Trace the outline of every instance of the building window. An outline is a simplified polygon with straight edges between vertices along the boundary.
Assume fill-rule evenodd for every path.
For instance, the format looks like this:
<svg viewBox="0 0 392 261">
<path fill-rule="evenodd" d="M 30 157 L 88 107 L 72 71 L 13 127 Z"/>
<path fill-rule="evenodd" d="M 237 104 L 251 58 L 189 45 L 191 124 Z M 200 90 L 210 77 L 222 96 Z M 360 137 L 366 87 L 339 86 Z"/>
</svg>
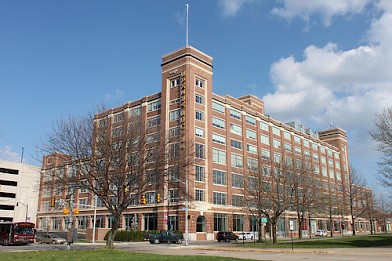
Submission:
<svg viewBox="0 0 392 261">
<path fill-rule="evenodd" d="M 306 147 L 310 147 L 310 144 L 308 140 L 304 140 L 303 143 L 304 146 Z"/>
<path fill-rule="evenodd" d="M 232 173 L 232 187 L 235 188 L 243 188 L 244 186 L 244 182 L 243 175 Z"/>
<path fill-rule="evenodd" d="M 295 154 L 300 155 L 302 155 L 302 151 L 300 147 L 295 147 Z"/>
<path fill-rule="evenodd" d="M 160 99 L 149 103 L 148 106 L 148 107 L 147 111 L 150 112 L 155 111 L 161 108 L 161 101 Z"/>
<path fill-rule="evenodd" d="M 169 192 L 169 202 L 172 203 L 178 202 L 179 198 L 179 190 L 177 189 L 170 189 Z"/>
<path fill-rule="evenodd" d="M 271 159 L 270 155 L 270 151 L 268 150 L 266 150 L 262 149 L 261 152 L 262 159 L 269 160 Z"/>
<path fill-rule="evenodd" d="M 268 145 L 270 145 L 269 137 L 265 135 L 261 134 L 260 137 L 261 144 L 262 143 Z"/>
<path fill-rule="evenodd" d="M 284 133 L 284 138 L 290 140 L 291 140 L 291 134 L 289 132 L 285 131 L 284 131 L 283 135 Z"/>
<path fill-rule="evenodd" d="M 247 152 L 254 154 L 257 154 L 257 150 L 256 146 L 249 144 L 247 144 Z"/>
<path fill-rule="evenodd" d="M 213 126 L 221 129 L 225 129 L 225 121 L 221 119 L 214 117 L 212 117 L 212 124 Z"/>
<path fill-rule="evenodd" d="M 141 114 L 141 108 L 140 106 L 138 107 L 132 108 L 130 111 L 130 117 L 140 116 Z"/>
<path fill-rule="evenodd" d="M 243 207 L 244 205 L 244 196 L 240 195 L 232 195 L 232 206 L 237 207 Z"/>
<path fill-rule="evenodd" d="M 256 140 L 256 132 L 249 129 L 246 129 L 246 137 L 250 139 Z"/>
<path fill-rule="evenodd" d="M 247 165 L 249 170 L 253 171 L 257 171 L 258 169 L 258 160 L 253 158 L 248 157 L 247 160 Z"/>
<path fill-rule="evenodd" d="M 236 119 L 241 120 L 241 112 L 237 110 L 233 109 L 230 109 L 230 115 L 231 117 Z"/>
<path fill-rule="evenodd" d="M 212 103 L 212 110 L 219 112 L 224 114 L 225 112 L 225 106 L 221 104 L 214 101 Z"/>
<path fill-rule="evenodd" d="M 284 143 L 284 147 L 285 151 L 291 152 L 292 151 L 292 147 L 291 144 L 287 143 Z"/>
<path fill-rule="evenodd" d="M 232 138 L 231 142 L 231 146 L 238 149 L 242 150 L 242 143 L 241 141 L 233 140 Z"/>
<path fill-rule="evenodd" d="M 120 127 L 116 127 L 118 128 L 114 128 L 112 131 L 112 135 L 113 137 L 117 137 L 121 136 L 122 132 L 122 129 L 124 128 Z"/>
<path fill-rule="evenodd" d="M 200 137 L 204 138 L 204 129 L 197 127 L 195 127 L 195 135 L 198 137 Z"/>
<path fill-rule="evenodd" d="M 232 153 L 231 156 L 231 166 L 234 167 L 242 168 L 243 166 L 243 156 L 236 154 Z"/>
<path fill-rule="evenodd" d="M 179 85 L 180 85 L 180 77 L 175 77 L 177 78 L 174 78 L 170 80 L 170 84 L 171 88 L 175 87 Z"/>
<path fill-rule="evenodd" d="M 238 125 L 234 124 L 230 124 L 230 129 L 231 133 L 236 134 L 241 136 L 242 134 L 242 127 Z"/>
<path fill-rule="evenodd" d="M 170 121 L 173 121 L 179 119 L 180 115 L 180 110 L 178 109 L 176 110 L 170 111 L 169 118 Z"/>
<path fill-rule="evenodd" d="M 227 179 L 226 172 L 218 170 L 213 170 L 213 183 L 215 184 L 222 185 L 226 185 L 227 183 Z"/>
<path fill-rule="evenodd" d="M 156 230 L 157 228 L 158 221 L 157 217 L 157 213 L 148 213 L 144 214 L 144 230 Z"/>
<path fill-rule="evenodd" d="M 88 216 L 79 216 L 77 217 L 78 223 L 78 229 L 87 229 L 88 220 Z"/>
<path fill-rule="evenodd" d="M 169 144 L 169 158 L 177 158 L 179 157 L 180 147 L 179 143 L 171 143 L 173 144 Z"/>
<path fill-rule="evenodd" d="M 204 113 L 202 111 L 196 110 L 196 118 L 195 116 L 196 120 L 203 121 L 204 119 Z"/>
<path fill-rule="evenodd" d="M 169 131 L 169 137 L 171 138 L 179 136 L 180 132 L 180 128 L 178 127 L 173 127 L 175 128 L 170 128 Z"/>
<path fill-rule="evenodd" d="M 246 115 L 246 122 L 251 125 L 256 126 L 256 119 L 250 116 Z"/>
<path fill-rule="evenodd" d="M 157 142 L 160 140 L 160 136 L 159 133 L 155 132 L 157 133 L 152 133 L 147 135 L 146 140 L 146 142 L 147 144 Z"/>
<path fill-rule="evenodd" d="M 226 152 L 221 150 L 215 149 L 213 147 L 213 162 L 216 163 L 222 164 L 226 165 Z"/>
<path fill-rule="evenodd" d="M 146 192 L 146 204 L 155 204 L 156 202 L 156 193 L 155 191 L 153 192 Z"/>
<path fill-rule="evenodd" d="M 213 193 L 213 204 L 220 205 L 226 205 L 227 203 L 227 195 L 226 193 L 214 192 Z"/>
<path fill-rule="evenodd" d="M 160 115 L 156 115 L 158 116 L 148 118 L 147 121 L 147 127 L 149 128 L 157 126 L 161 125 L 160 124 Z"/>
<path fill-rule="evenodd" d="M 113 119 L 114 123 L 116 123 L 122 121 L 124 117 L 124 115 L 122 112 L 120 113 L 115 114 Z"/>
<path fill-rule="evenodd" d="M 273 134 L 279 136 L 280 136 L 280 129 L 276 127 L 273 127 L 272 130 L 273 130 Z"/>
<path fill-rule="evenodd" d="M 80 198 L 78 201 L 78 208 L 81 209 L 88 209 L 91 207 L 88 204 L 88 198 Z"/>
<path fill-rule="evenodd" d="M 221 144 L 225 144 L 226 142 L 226 138 L 223 136 L 216 134 L 213 133 L 212 136 L 213 143 L 214 142 Z"/>
<path fill-rule="evenodd" d="M 195 166 L 195 175 L 196 181 L 203 182 L 204 182 L 205 178 L 205 167 L 203 166 Z"/>
<path fill-rule="evenodd" d="M 301 143 L 301 140 L 299 136 L 295 135 L 294 136 L 294 142 L 299 143 Z"/>
<path fill-rule="evenodd" d="M 195 99 L 196 103 L 203 104 L 204 106 L 204 97 L 200 94 L 196 93 Z"/>
<path fill-rule="evenodd" d="M 280 140 L 274 139 L 273 140 L 273 147 L 278 148 L 278 149 L 281 148 L 281 144 Z"/>
<path fill-rule="evenodd" d="M 227 231 L 228 229 L 228 225 L 227 214 L 214 213 L 214 231 Z"/>
<path fill-rule="evenodd" d="M 233 217 L 233 231 L 244 231 L 245 219 L 246 218 L 242 215 L 234 214 Z"/>
<path fill-rule="evenodd" d="M 261 121 L 260 124 L 260 129 L 261 129 L 268 132 L 269 131 L 269 127 L 268 123 L 267 123 L 263 121 Z"/>
<path fill-rule="evenodd" d="M 196 143 L 195 146 L 195 154 L 196 158 L 203 159 L 204 159 L 204 145 L 202 144 Z"/>
<path fill-rule="evenodd" d="M 195 81 L 195 85 L 201 88 L 204 88 L 204 81 L 200 79 L 196 78 Z"/>
<path fill-rule="evenodd" d="M 173 165 L 175 166 L 170 166 L 168 169 L 168 173 L 169 181 L 174 182 L 178 182 L 179 180 L 179 169 L 178 165 Z"/>
<path fill-rule="evenodd" d="M 204 190 L 198 189 L 196 189 L 195 192 L 195 201 L 205 201 Z"/>
</svg>

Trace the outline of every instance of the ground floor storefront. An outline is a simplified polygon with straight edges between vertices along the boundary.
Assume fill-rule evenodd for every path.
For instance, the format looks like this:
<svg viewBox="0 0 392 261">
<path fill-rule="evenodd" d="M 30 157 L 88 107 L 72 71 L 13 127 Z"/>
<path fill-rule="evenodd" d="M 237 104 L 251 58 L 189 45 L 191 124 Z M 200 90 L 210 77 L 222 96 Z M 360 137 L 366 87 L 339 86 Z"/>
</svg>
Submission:
<svg viewBox="0 0 392 261">
<path fill-rule="evenodd" d="M 187 214 L 184 206 L 175 206 L 171 207 L 156 207 L 132 209 L 128 209 L 121 216 L 119 230 L 147 231 L 166 230 L 172 230 L 184 233 L 188 230 L 188 237 L 190 241 L 201 240 L 214 240 L 218 231 L 232 231 L 237 234 L 244 232 L 253 232 L 257 238 L 266 239 L 271 237 L 272 230 L 272 226 L 265 217 L 260 218 L 250 214 L 242 213 L 238 211 L 211 210 L 189 209 Z M 293 212 L 287 212 L 280 217 L 277 226 L 277 237 L 298 237 L 300 224 L 302 228 L 301 232 L 303 237 L 308 237 L 315 236 L 316 230 L 325 230 L 330 236 L 331 232 L 335 234 L 347 235 L 352 234 L 353 227 L 359 233 L 383 232 L 385 228 L 390 229 L 391 225 L 385 226 L 379 225 L 377 221 L 374 221 L 372 226 L 369 220 L 362 218 L 357 218 L 353 226 L 349 216 L 337 215 L 332 217 L 332 222 L 328 217 L 320 215 L 312 217 L 305 217 L 301 223 Z M 85 210 L 73 215 L 66 215 L 62 213 L 39 213 L 37 217 L 37 228 L 41 230 L 67 230 L 72 217 L 74 227 L 75 227 L 81 232 L 86 232 L 87 239 L 92 239 L 92 232 L 95 224 L 95 239 L 99 240 L 103 239 L 107 231 L 112 228 L 114 219 L 107 210 L 99 209 L 95 213 L 91 210 Z"/>
</svg>

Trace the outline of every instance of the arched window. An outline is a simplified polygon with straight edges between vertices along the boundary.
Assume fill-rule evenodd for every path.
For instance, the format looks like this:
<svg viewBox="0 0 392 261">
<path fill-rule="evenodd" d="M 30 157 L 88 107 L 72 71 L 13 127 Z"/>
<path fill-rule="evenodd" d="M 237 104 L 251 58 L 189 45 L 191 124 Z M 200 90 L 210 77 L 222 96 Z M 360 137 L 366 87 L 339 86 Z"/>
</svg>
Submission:
<svg viewBox="0 0 392 261">
<path fill-rule="evenodd" d="M 196 232 L 206 232 L 206 218 L 204 216 L 200 216 L 197 218 L 196 227 Z"/>
</svg>

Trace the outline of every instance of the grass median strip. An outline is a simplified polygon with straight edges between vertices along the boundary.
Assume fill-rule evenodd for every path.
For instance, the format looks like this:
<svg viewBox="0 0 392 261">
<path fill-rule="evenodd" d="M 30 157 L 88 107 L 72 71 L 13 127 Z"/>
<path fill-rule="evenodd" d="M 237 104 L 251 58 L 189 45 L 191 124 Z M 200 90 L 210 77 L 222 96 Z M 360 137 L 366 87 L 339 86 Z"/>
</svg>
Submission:
<svg viewBox="0 0 392 261">
<path fill-rule="evenodd" d="M 238 247 L 255 248 L 291 248 L 293 244 L 294 248 L 346 248 L 369 247 L 392 246 L 392 234 L 376 234 L 378 235 L 355 236 L 342 236 L 331 238 L 315 238 L 309 239 L 309 238 L 301 240 L 296 239 L 293 243 L 289 239 L 281 241 L 276 244 L 272 244 L 271 242 L 253 243 L 247 243 L 243 245 L 238 245 Z"/>
<path fill-rule="evenodd" d="M 115 261 L 130 260 L 136 260 L 140 261 L 147 260 L 174 261 L 180 260 L 194 261 L 207 260 L 205 261 L 232 260 L 245 260 L 243 259 L 229 258 L 223 257 L 201 256 L 182 256 L 162 255 L 138 253 L 131 252 L 115 249 L 101 249 L 97 250 L 74 250 L 66 251 L 68 250 L 60 251 L 59 250 L 53 251 L 39 251 L 17 252 L 0 252 L 0 261 L 11 261 L 20 259 L 32 261 L 50 261 L 57 260 L 55 261 L 68 260 L 100 261 L 117 260 Z"/>
</svg>

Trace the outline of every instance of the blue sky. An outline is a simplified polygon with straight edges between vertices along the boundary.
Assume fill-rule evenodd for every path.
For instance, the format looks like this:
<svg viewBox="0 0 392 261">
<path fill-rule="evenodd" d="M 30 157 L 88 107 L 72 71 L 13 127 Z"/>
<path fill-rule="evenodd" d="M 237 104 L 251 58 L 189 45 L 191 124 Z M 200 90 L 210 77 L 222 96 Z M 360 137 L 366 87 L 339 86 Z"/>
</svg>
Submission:
<svg viewBox="0 0 392 261">
<path fill-rule="evenodd" d="M 334 126 L 343 128 L 348 132 L 350 159 L 352 164 L 362 176 L 366 177 L 372 187 L 378 186 L 375 180 L 377 153 L 368 133 L 373 127 L 374 115 L 391 103 L 392 99 L 392 1 L 384 0 L 318 0 L 207 0 L 117 1 L 90 0 L 78 1 L 34 0 L 0 0 L 0 137 L 0 160 L 20 161 L 22 147 L 24 147 L 24 161 L 29 164 L 40 165 L 33 157 L 36 145 L 54 122 L 67 114 L 85 114 L 99 104 L 114 107 L 159 91 L 161 87 L 161 56 L 185 46 L 185 4 L 189 3 L 189 44 L 213 57 L 214 72 L 213 81 L 213 92 L 222 95 L 227 94 L 236 97 L 251 93 L 265 100 L 266 113 L 283 122 L 294 120 L 316 131 L 328 128 L 330 123 L 329 106 L 333 102 L 332 117 Z"/>
</svg>

